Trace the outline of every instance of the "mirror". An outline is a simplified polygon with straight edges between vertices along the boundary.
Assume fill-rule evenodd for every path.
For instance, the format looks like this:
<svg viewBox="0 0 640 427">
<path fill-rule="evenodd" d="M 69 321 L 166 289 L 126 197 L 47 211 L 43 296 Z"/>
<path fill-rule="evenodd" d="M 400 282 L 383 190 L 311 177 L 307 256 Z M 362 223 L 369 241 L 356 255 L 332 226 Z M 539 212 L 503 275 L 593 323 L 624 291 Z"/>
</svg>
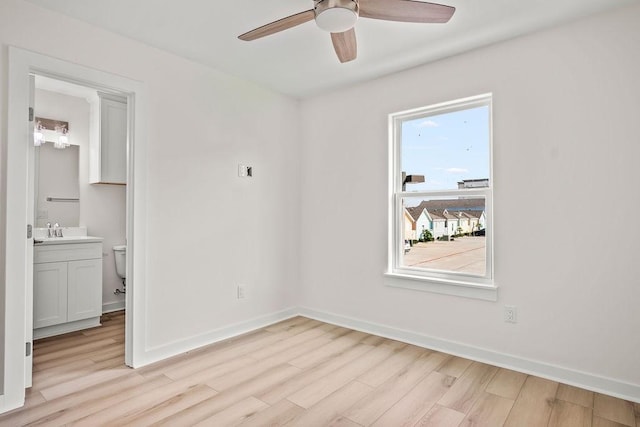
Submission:
<svg viewBox="0 0 640 427">
<path fill-rule="evenodd" d="M 56 149 L 52 143 L 45 143 L 35 149 L 35 201 L 36 227 L 46 227 L 47 222 L 59 224 L 66 227 L 75 227 L 79 226 L 80 207 L 79 200 L 79 146 L 71 145 L 63 149 Z"/>
<path fill-rule="evenodd" d="M 97 101 L 97 91 L 93 89 L 42 76 L 36 74 L 35 79 L 34 108 L 35 112 L 34 128 L 34 143 L 35 147 L 34 160 L 34 222 L 36 227 L 46 227 L 46 223 L 57 224 L 63 227 L 80 227 L 80 195 L 86 196 L 86 192 L 80 183 L 81 177 L 86 183 L 86 162 L 90 130 L 91 101 Z M 66 136 L 65 144 L 60 136 Z"/>
</svg>

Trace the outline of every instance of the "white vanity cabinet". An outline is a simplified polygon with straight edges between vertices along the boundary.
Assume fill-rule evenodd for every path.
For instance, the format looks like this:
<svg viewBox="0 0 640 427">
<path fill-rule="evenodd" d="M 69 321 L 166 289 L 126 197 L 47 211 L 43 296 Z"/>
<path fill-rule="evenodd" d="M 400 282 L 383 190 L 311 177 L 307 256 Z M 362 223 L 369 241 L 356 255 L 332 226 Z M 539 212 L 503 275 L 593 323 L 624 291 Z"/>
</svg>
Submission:
<svg viewBox="0 0 640 427">
<path fill-rule="evenodd" d="M 90 166 L 89 183 L 116 184 L 126 184 L 127 119 L 128 119 L 126 98 L 115 95 L 98 92 L 98 98 L 97 105 L 92 105 L 91 112 L 91 123 L 92 131 L 90 139 Z"/>
<path fill-rule="evenodd" d="M 39 245 L 34 247 L 34 284 L 33 289 L 34 311 L 34 339 L 56 335 L 100 325 L 100 317 L 102 313 L 102 242 L 92 242 L 90 243 L 63 243 Z"/>
<path fill-rule="evenodd" d="M 69 261 L 67 271 L 68 271 L 67 282 L 67 321 L 70 322 L 95 317 L 99 318 L 102 312 L 102 257 L 99 259 L 91 259 L 85 260 Z"/>
<path fill-rule="evenodd" d="M 41 328 L 66 322 L 67 316 L 67 281 L 68 279 L 67 262 L 52 262 L 50 263 L 34 264 L 34 328 Z"/>
</svg>

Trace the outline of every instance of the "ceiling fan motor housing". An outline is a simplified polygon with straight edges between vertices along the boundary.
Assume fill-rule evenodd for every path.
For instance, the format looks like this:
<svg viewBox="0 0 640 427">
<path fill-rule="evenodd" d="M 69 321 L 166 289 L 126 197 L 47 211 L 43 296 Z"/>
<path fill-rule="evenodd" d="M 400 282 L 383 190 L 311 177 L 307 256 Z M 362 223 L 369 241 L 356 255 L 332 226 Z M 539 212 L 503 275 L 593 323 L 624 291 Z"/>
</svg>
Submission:
<svg viewBox="0 0 640 427">
<path fill-rule="evenodd" d="M 323 30 L 333 33 L 339 33 L 344 32 L 350 29 L 354 26 L 359 14 L 359 8 L 357 0 L 315 0 L 314 4 L 315 18 L 316 24 Z"/>
</svg>

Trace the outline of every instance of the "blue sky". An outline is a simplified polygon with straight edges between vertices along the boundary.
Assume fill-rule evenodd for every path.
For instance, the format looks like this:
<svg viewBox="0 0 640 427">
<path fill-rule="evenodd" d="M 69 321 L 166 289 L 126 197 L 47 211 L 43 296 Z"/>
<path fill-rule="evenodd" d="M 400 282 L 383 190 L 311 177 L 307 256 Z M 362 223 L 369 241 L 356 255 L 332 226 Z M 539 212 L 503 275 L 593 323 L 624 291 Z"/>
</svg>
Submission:
<svg viewBox="0 0 640 427">
<path fill-rule="evenodd" d="M 410 174 L 425 175 L 425 183 L 407 185 L 407 191 L 421 191 L 451 189 L 457 189 L 457 182 L 466 179 L 489 178 L 489 133 L 488 106 L 483 106 L 466 110 L 407 121 L 402 124 L 402 156 L 401 160 L 402 170 Z"/>
</svg>

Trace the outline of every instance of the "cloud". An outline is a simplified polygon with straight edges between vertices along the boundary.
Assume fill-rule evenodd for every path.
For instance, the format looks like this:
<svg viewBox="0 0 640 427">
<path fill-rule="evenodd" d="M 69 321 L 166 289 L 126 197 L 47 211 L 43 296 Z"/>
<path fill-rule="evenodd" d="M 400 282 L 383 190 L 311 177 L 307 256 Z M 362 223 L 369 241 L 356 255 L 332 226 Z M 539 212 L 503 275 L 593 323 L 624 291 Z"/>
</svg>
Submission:
<svg viewBox="0 0 640 427">
<path fill-rule="evenodd" d="M 466 169 L 462 168 L 457 168 L 453 167 L 455 168 L 448 168 L 444 170 L 448 173 L 455 174 L 461 174 L 470 172 Z"/>
<path fill-rule="evenodd" d="M 421 122 L 417 125 L 417 127 L 422 128 L 431 128 L 438 127 L 439 125 L 439 124 L 431 120 L 428 119 Z"/>
</svg>

